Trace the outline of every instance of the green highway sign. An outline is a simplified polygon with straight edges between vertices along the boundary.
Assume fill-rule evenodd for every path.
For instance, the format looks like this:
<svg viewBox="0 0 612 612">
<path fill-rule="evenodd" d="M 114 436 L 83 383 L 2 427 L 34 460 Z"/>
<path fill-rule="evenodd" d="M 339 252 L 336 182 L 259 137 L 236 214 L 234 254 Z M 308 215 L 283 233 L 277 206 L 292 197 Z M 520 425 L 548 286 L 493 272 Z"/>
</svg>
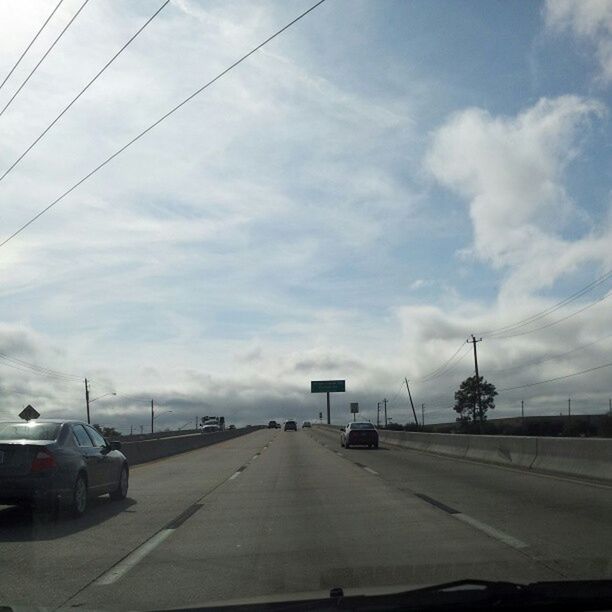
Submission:
<svg viewBox="0 0 612 612">
<path fill-rule="evenodd" d="M 320 393 L 341 392 L 345 392 L 345 380 L 328 380 L 326 381 L 311 381 L 311 393 Z"/>
</svg>

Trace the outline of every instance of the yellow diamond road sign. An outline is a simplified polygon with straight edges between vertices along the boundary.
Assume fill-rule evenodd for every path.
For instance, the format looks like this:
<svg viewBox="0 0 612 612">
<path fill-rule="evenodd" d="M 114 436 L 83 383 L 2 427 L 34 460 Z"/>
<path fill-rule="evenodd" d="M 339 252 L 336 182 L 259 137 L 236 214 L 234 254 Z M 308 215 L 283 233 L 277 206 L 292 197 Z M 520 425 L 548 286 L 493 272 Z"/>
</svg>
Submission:
<svg viewBox="0 0 612 612">
<path fill-rule="evenodd" d="M 19 413 L 19 417 L 27 421 L 37 419 L 40 415 L 36 409 L 32 405 L 28 405 Z"/>
</svg>

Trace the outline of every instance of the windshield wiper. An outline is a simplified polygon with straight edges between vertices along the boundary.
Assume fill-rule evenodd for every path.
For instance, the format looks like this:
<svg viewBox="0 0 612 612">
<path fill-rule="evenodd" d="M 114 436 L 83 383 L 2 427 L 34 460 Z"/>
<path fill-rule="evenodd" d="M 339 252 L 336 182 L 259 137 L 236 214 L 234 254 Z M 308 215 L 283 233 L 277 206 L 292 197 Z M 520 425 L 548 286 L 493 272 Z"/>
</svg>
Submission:
<svg viewBox="0 0 612 612">
<path fill-rule="evenodd" d="M 612 580 L 536 582 L 527 584 L 478 580 L 462 580 L 428 587 L 405 591 L 388 595 L 342 597 L 338 591 L 329 593 L 336 602 L 336 609 L 369 611 L 380 610 L 425 610 L 429 612 L 435 612 L 439 610 L 470 610 L 493 609 L 500 610 L 520 609 L 591 610 L 609 609 L 612 604 Z"/>
<path fill-rule="evenodd" d="M 612 609 L 612 580 L 540 582 L 524 584 L 511 582 L 476 580 L 469 579 L 383 595 L 355 595 L 345 596 L 341 587 L 331 589 L 329 598 L 248 603 L 195 607 L 188 610 L 198 610 L 228 612 L 272 612 L 341 611 L 376 612 L 402 610 L 432 612 L 476 610 L 531 610 L 580 611 Z"/>
</svg>

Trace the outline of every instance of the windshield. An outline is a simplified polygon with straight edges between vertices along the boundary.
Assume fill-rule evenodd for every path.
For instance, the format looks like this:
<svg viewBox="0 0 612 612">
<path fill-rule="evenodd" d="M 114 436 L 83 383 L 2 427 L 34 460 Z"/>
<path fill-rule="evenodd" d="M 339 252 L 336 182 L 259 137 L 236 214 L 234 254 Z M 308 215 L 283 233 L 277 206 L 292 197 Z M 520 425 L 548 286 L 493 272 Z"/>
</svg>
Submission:
<svg viewBox="0 0 612 612">
<path fill-rule="evenodd" d="M 48 441 L 54 441 L 57 437 L 60 428 L 60 424 L 24 423 L 4 423 L 0 422 L 0 441 L 17 440 Z"/>
<path fill-rule="evenodd" d="M 350 429 L 357 430 L 371 430 L 376 428 L 372 425 L 373 424 L 368 423 L 350 423 L 349 425 Z"/>
<path fill-rule="evenodd" d="M 612 580 L 612 0 L 1 0 L 0 9 L 0 609 L 162 610 L 328 594 L 333 589 L 366 594 L 465 580 L 511 582 Z"/>
</svg>

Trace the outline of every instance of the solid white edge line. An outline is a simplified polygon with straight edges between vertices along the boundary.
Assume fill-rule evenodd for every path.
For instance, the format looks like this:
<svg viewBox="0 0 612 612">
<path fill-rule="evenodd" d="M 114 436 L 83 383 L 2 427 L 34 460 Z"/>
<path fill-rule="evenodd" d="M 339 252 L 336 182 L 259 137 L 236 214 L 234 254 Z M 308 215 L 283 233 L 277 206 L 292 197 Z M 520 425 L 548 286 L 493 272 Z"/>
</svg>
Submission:
<svg viewBox="0 0 612 612">
<path fill-rule="evenodd" d="M 171 535 L 174 529 L 163 529 L 131 553 L 125 558 L 94 582 L 94 586 L 107 586 L 114 583 L 141 561 L 167 538 Z"/>
<path fill-rule="evenodd" d="M 363 469 L 374 475 L 378 475 L 378 472 L 377 472 L 372 469 L 368 467 L 364 467 Z"/>
<path fill-rule="evenodd" d="M 229 480 L 232 480 L 238 477 L 239 476 L 241 472 L 239 471 L 236 472 L 230 476 Z"/>
<path fill-rule="evenodd" d="M 500 531 L 467 515 L 460 513 L 451 515 L 455 518 L 470 525 L 475 528 L 496 539 L 514 548 L 519 549 L 529 548 L 529 545 L 508 534 Z"/>
</svg>

